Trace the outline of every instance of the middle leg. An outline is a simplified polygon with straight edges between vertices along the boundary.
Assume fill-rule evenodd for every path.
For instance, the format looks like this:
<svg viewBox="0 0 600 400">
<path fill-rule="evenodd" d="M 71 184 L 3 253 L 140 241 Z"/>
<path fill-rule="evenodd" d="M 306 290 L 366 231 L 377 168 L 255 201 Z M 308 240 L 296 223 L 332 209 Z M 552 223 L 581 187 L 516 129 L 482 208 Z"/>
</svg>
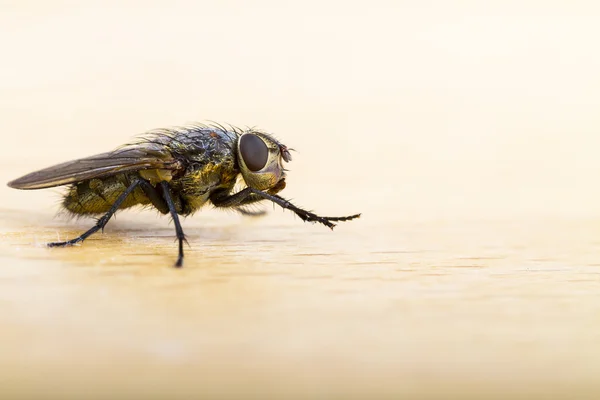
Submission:
<svg viewBox="0 0 600 400">
<path fill-rule="evenodd" d="M 183 265 L 184 252 L 183 251 L 183 241 L 187 242 L 186 238 L 181 225 L 176 209 L 175 205 L 172 199 L 169 186 L 166 181 L 161 181 L 160 183 L 162 190 L 164 199 L 171 215 L 175 226 L 176 234 L 179 244 L 179 248 L 178 257 L 176 262 L 175 267 L 182 267 Z"/>
</svg>

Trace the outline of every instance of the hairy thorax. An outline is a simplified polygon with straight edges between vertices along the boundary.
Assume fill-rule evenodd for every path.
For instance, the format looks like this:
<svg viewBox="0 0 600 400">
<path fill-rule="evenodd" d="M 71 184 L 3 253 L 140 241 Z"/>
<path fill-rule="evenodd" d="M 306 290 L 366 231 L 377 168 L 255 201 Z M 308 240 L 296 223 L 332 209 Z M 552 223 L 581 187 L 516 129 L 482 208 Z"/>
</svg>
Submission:
<svg viewBox="0 0 600 400">
<path fill-rule="evenodd" d="M 209 162 L 193 169 L 175 182 L 172 182 L 176 193 L 180 188 L 180 196 L 182 204 L 181 213 L 187 215 L 194 213 L 207 203 L 211 194 L 215 191 L 220 190 L 231 191 L 236 183 L 239 173 L 232 160 L 223 160 L 219 163 Z"/>
</svg>

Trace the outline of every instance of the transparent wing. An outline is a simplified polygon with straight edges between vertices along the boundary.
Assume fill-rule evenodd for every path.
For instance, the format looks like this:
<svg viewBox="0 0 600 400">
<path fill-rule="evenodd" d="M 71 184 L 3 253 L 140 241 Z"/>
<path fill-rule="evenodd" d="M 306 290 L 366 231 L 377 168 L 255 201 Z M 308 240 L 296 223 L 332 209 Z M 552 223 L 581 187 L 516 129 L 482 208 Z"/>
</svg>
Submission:
<svg viewBox="0 0 600 400">
<path fill-rule="evenodd" d="M 20 189 L 40 189 L 64 185 L 90 179 L 106 177 L 120 173 L 148 169 L 163 169 L 175 171 L 183 168 L 182 163 L 173 157 L 165 147 L 140 145 L 128 147 L 113 151 L 60 164 L 28 174 L 8 183 L 9 187 Z"/>
</svg>

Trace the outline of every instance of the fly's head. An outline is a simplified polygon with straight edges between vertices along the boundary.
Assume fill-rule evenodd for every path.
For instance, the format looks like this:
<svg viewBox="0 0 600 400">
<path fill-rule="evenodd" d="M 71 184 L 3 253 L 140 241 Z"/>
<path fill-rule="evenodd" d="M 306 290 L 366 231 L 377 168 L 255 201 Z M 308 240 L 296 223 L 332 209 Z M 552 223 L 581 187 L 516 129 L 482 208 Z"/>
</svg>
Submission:
<svg viewBox="0 0 600 400">
<path fill-rule="evenodd" d="M 285 170 L 282 163 L 291 161 L 291 157 L 288 148 L 269 135 L 265 133 L 253 131 L 248 131 L 243 133 L 239 138 L 237 144 L 237 153 L 240 169 L 245 182 L 250 187 L 270 193 L 274 194 L 282 190 L 285 186 Z"/>
</svg>

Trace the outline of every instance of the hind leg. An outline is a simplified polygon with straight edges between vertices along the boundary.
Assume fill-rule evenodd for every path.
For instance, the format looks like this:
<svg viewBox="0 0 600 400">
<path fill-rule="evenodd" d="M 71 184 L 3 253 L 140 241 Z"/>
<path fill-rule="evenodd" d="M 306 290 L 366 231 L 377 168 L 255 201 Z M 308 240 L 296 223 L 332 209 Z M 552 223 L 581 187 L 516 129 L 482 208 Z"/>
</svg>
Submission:
<svg viewBox="0 0 600 400">
<path fill-rule="evenodd" d="M 134 191 L 136 187 L 143 182 L 139 180 L 135 180 L 117 199 L 113 204 L 107 213 L 97 220 L 96 224 L 90 229 L 81 235 L 73 239 L 62 242 L 52 242 L 47 244 L 48 247 L 61 247 L 70 246 L 82 242 L 87 238 L 101 229 L 103 230 L 105 226 L 129 195 Z"/>
</svg>

